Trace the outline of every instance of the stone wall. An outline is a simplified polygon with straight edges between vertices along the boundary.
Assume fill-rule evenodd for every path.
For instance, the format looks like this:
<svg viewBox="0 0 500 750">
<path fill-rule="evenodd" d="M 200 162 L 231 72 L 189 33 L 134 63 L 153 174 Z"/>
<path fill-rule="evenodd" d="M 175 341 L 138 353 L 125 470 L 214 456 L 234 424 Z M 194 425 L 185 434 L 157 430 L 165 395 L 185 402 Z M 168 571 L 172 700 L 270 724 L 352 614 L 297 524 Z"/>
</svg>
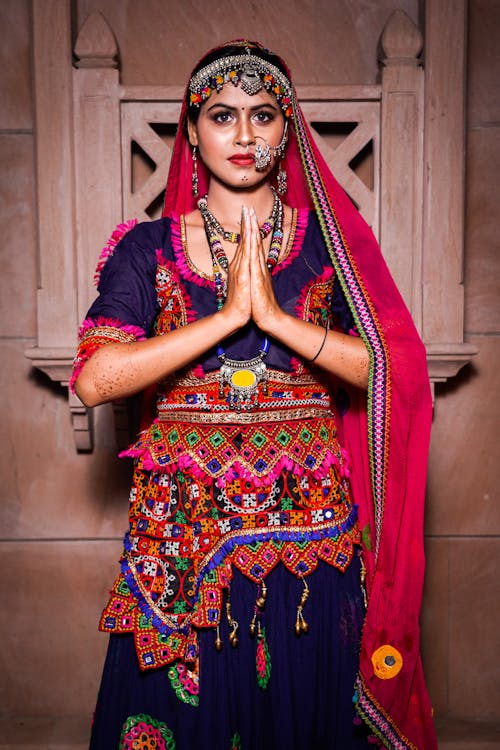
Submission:
<svg viewBox="0 0 500 750">
<path fill-rule="evenodd" d="M 53 739 L 67 733 L 85 738 L 99 680 L 107 638 L 96 633 L 96 623 L 114 573 L 126 524 L 128 469 L 116 459 L 110 408 L 96 409 L 96 445 L 93 454 L 76 454 L 65 391 L 31 367 L 23 352 L 36 343 L 38 265 L 36 227 L 36 199 L 31 0 L 0 0 L 0 86 L 2 105 L 0 109 L 0 208 L 3 232 L 0 302 L 2 486 L 0 561 L 2 572 L 1 589 L 2 679 L 0 689 L 0 728 L 25 725 L 28 716 Z M 500 552 L 498 437 L 500 377 L 499 220 L 496 202 L 500 147 L 500 60 L 497 41 L 500 30 L 500 4 L 494 0 L 469 0 L 465 289 L 467 340 L 479 347 L 479 356 L 453 380 L 437 389 L 428 489 L 427 532 L 428 568 L 423 614 L 423 653 L 430 692 L 437 716 L 500 722 L 498 636 L 500 620 L 497 575 Z M 299 83 L 373 83 L 377 76 L 377 43 L 385 22 L 394 8 L 401 7 L 420 25 L 424 13 L 416 0 L 290 2 L 286 7 L 276 0 L 244 4 L 221 0 L 207 16 L 205 1 L 191 0 L 182 3 L 153 0 L 79 0 L 73 13 L 74 35 L 90 12 L 100 9 L 115 33 L 121 53 L 122 76 L 125 83 L 183 84 L 194 58 L 223 40 L 248 34 L 286 56 Z M 10 734 L 0 731 L 2 749 Z"/>
</svg>

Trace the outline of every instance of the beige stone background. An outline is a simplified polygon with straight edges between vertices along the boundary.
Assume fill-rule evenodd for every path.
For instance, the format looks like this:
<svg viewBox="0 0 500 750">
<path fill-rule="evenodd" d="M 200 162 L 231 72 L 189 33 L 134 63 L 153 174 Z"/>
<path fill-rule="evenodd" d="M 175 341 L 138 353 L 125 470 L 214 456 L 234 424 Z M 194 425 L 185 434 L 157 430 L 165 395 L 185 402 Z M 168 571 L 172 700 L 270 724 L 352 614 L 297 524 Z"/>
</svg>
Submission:
<svg viewBox="0 0 500 750">
<path fill-rule="evenodd" d="M 84 748 L 107 640 L 95 626 L 116 568 L 127 511 L 127 468 L 117 460 L 109 410 L 99 409 L 96 446 L 92 454 L 76 454 L 65 391 L 32 367 L 23 352 L 35 344 L 38 271 L 34 158 L 37 145 L 34 123 L 31 0 L 0 0 L 0 210 L 2 234 L 0 292 L 1 401 L 0 612 L 0 748 Z M 476 749 L 499 747 L 500 705 L 500 588 L 498 583 L 500 555 L 499 451 L 500 337 L 500 217 L 497 202 L 500 167 L 500 0 L 470 0 L 468 10 L 465 270 L 465 339 L 478 347 L 479 355 L 456 378 L 437 388 L 429 474 L 426 529 L 428 564 L 423 613 L 423 655 L 428 684 L 443 740 L 441 747 Z M 194 59 L 219 41 L 244 35 L 257 38 L 288 58 L 297 83 L 374 83 L 377 76 L 377 42 L 391 10 L 400 7 L 422 28 L 423 1 L 413 0 L 274 0 L 239 3 L 228 0 L 80 0 L 72 4 L 74 35 L 90 12 L 100 9 L 115 33 L 121 54 L 122 80 L 126 83 L 183 84 Z"/>
</svg>

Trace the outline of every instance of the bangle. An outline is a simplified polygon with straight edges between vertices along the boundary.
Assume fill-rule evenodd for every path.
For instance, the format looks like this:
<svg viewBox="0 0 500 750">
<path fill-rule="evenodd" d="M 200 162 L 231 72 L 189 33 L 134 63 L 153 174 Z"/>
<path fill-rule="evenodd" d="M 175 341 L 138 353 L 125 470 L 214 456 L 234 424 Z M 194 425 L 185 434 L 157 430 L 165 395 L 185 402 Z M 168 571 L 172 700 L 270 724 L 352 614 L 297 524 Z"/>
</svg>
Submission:
<svg viewBox="0 0 500 750">
<path fill-rule="evenodd" d="M 329 325 L 327 324 L 322 342 L 317 352 L 313 358 L 308 360 L 309 363 L 313 363 L 318 357 L 323 349 L 326 339 L 329 328 Z"/>
</svg>

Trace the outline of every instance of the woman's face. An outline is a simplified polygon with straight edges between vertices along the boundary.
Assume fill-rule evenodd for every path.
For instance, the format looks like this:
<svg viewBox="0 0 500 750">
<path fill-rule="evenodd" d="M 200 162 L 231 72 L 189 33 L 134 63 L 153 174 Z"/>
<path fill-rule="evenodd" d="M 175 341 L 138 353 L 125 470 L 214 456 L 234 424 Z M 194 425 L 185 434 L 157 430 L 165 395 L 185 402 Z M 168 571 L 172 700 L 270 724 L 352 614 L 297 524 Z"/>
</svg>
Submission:
<svg viewBox="0 0 500 750">
<path fill-rule="evenodd" d="M 273 169 L 276 160 L 272 148 L 278 146 L 282 138 L 285 124 L 284 116 L 274 96 L 263 89 L 259 92 L 251 96 L 242 91 L 240 87 L 227 82 L 219 92 L 214 91 L 210 97 L 201 107 L 197 124 L 188 121 L 188 132 L 191 145 L 198 146 L 200 156 L 214 179 L 229 187 L 236 188 L 251 188 L 261 183 Z M 271 148 L 271 162 L 265 169 L 256 171 L 254 159 L 256 145 L 264 147 L 267 143 Z"/>
</svg>

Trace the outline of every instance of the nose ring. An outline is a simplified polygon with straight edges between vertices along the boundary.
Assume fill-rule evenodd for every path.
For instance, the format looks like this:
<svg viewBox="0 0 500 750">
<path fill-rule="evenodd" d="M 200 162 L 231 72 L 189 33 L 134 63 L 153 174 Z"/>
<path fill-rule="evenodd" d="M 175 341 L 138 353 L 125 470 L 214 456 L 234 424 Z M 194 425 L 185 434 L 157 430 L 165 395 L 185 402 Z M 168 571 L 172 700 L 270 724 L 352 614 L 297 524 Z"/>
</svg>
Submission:
<svg viewBox="0 0 500 750">
<path fill-rule="evenodd" d="M 271 150 L 269 145 L 263 138 L 262 140 L 264 145 L 258 144 L 256 145 L 254 157 L 255 157 L 255 167 L 257 171 L 264 170 L 270 164 L 271 160 Z"/>
</svg>

